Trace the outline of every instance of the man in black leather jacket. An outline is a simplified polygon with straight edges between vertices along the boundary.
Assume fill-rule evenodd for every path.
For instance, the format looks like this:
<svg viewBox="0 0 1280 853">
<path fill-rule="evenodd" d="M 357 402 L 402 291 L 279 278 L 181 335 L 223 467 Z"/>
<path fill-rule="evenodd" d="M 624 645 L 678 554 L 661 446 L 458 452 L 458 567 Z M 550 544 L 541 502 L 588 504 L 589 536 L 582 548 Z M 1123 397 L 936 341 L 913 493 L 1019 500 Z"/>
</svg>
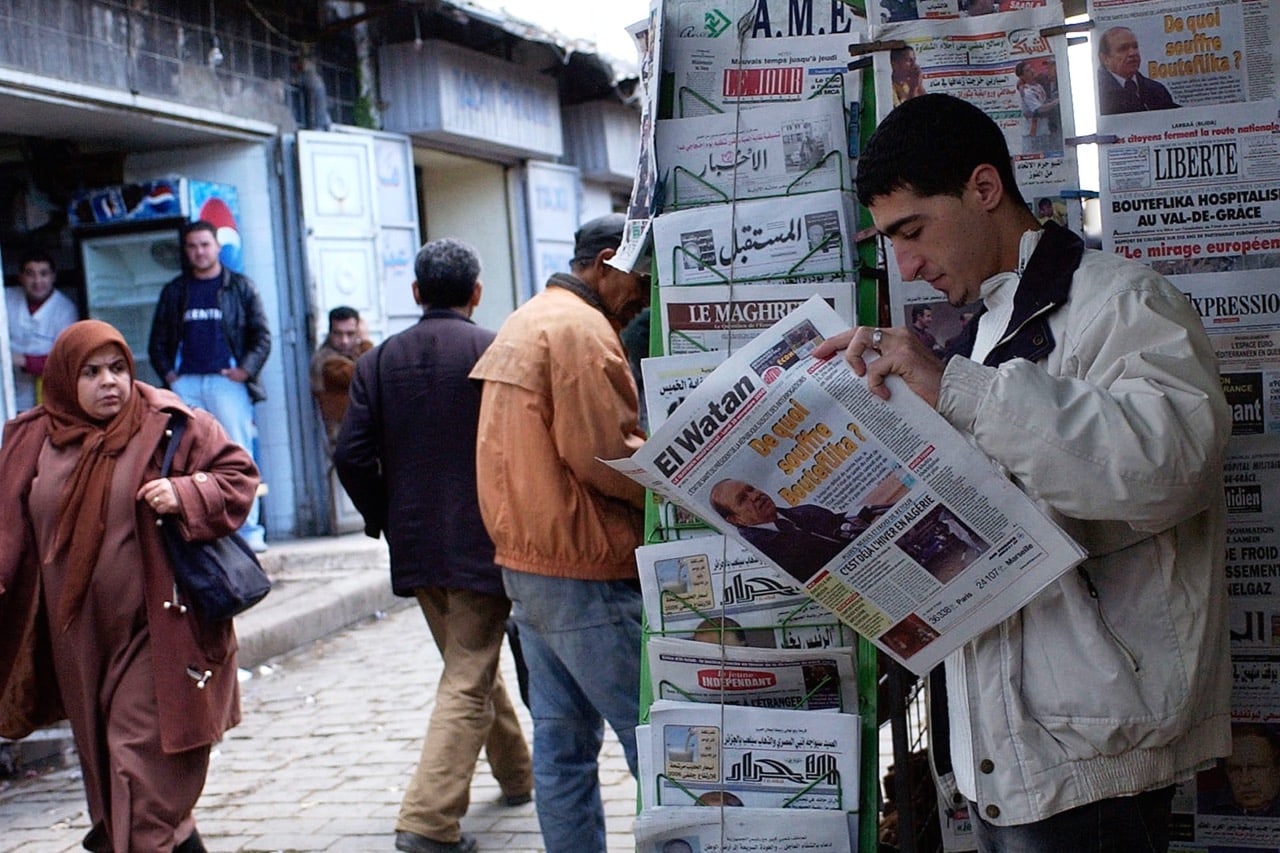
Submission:
<svg viewBox="0 0 1280 853">
<path fill-rule="evenodd" d="M 182 229 L 182 245 L 186 263 L 184 273 L 170 281 L 162 290 L 153 319 L 148 348 L 151 365 L 164 382 L 188 404 L 208 410 L 219 420 L 231 439 L 253 453 L 256 435 L 253 404 L 266 398 L 258 377 L 271 349 L 271 336 L 260 296 L 251 280 L 222 266 L 216 228 L 203 219 L 189 224 Z M 240 532 L 256 551 L 267 550 L 263 528 L 259 521 L 259 504 L 256 499 Z"/>
</svg>

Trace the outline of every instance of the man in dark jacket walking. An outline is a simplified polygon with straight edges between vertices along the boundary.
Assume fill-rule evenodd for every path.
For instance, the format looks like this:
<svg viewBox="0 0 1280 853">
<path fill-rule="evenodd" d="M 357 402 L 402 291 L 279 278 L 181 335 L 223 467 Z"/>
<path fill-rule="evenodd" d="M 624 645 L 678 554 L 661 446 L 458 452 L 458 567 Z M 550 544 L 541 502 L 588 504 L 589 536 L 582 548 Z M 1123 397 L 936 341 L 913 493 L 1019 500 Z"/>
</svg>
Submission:
<svg viewBox="0 0 1280 853">
<path fill-rule="evenodd" d="M 170 281 L 162 290 L 153 318 L 147 352 L 155 373 L 190 406 L 207 409 L 219 422 L 233 441 L 254 455 L 257 434 L 252 405 L 266 398 L 258 376 L 271 350 L 271 336 L 261 298 L 250 279 L 223 266 L 215 225 L 202 219 L 186 225 L 180 232 L 185 263 L 184 273 Z M 265 532 L 259 521 L 259 501 L 255 499 L 240 532 L 255 551 L 266 551 Z"/>
<path fill-rule="evenodd" d="M 340 480 L 365 520 L 367 535 L 388 537 L 394 593 L 417 598 L 445 664 L 418 766 L 406 790 L 396 828 L 396 849 L 413 853 L 475 850 L 474 838 L 461 834 L 459 821 L 468 808 L 470 785 L 479 751 L 483 746 L 506 805 L 528 803 L 533 782 L 530 754 L 498 667 L 505 622 L 510 610 L 492 545 L 480 516 L 476 493 L 476 439 L 481 387 L 467 376 L 495 335 L 469 320 L 481 294 L 479 259 L 471 246 L 444 238 L 424 245 L 415 260 L 414 300 L 425 308 L 421 321 L 359 358 L 349 401 L 333 457 Z"/>
</svg>

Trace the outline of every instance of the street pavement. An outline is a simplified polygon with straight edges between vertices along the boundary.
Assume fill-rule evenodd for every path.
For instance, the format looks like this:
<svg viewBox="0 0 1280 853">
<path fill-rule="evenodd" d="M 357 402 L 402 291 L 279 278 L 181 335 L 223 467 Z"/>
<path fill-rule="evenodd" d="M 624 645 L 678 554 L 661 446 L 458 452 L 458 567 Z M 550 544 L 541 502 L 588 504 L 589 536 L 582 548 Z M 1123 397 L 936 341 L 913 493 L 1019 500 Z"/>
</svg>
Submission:
<svg viewBox="0 0 1280 853">
<path fill-rule="evenodd" d="M 236 620 L 242 647 L 242 723 L 214 748 L 205 791 L 195 811 L 199 829 L 209 851 L 393 851 L 394 825 L 405 783 L 416 763 L 442 665 L 419 610 L 389 596 L 383 545 L 357 535 L 274 545 L 263 560 L 278 586 L 261 605 Z M 78 766 L 71 760 L 68 768 L 27 772 L 24 778 L 0 780 L 0 853 L 73 853 L 89 828 Z M 473 781 L 471 806 L 462 830 L 477 837 L 480 850 L 525 853 L 543 850 L 533 804 L 508 809 L 498 803 L 500 792 L 482 756 Z M 635 850 L 631 833 L 637 791 L 617 740 L 607 731 L 600 772 L 608 823 L 610 853 Z M 513 660 L 504 648 L 503 673 L 514 693 L 516 683 Z M 525 707 L 516 704 L 528 739 L 532 726 Z"/>
</svg>

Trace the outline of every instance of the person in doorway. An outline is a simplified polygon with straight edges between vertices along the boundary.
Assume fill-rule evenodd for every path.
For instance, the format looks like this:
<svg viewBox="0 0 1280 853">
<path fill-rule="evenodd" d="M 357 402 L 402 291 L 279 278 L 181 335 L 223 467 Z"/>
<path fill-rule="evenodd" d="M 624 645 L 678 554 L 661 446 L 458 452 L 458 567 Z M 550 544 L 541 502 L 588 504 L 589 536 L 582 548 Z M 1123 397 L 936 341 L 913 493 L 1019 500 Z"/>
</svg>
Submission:
<svg viewBox="0 0 1280 853">
<path fill-rule="evenodd" d="M 41 403 L 40 385 L 47 355 L 59 333 L 78 320 L 78 312 L 73 301 L 56 289 L 56 267 L 51 255 L 41 251 L 34 251 L 22 256 L 19 267 L 19 287 L 4 290 L 13 370 L 16 411 L 21 412 Z"/>
<path fill-rule="evenodd" d="M 395 848 L 410 853 L 467 853 L 476 849 L 475 839 L 461 832 L 460 820 L 468 810 L 472 777 L 482 747 L 508 807 L 528 803 L 533 782 L 530 753 L 498 666 L 510 604 L 478 506 L 476 490 L 476 439 L 481 387 L 467 376 L 495 336 L 469 319 L 482 295 L 479 258 L 472 247 L 450 238 L 424 244 L 415 258 L 414 299 L 424 310 L 418 324 L 391 337 L 356 364 L 348 406 L 335 447 L 334 462 L 339 478 L 365 521 L 368 536 L 387 535 L 394 593 L 416 598 L 444 664 L 419 762 L 404 794 L 396 824 Z"/>
<path fill-rule="evenodd" d="M 625 272 L 608 264 L 622 241 L 625 218 L 619 213 L 585 222 L 576 234 L 571 274 L 554 274 L 542 291 L 510 315 L 470 375 L 484 382 L 477 451 L 479 500 L 484 523 L 494 541 L 526 665 L 534 730 L 533 758 L 539 823 L 547 853 L 602 853 L 606 848 L 606 828 L 597 767 L 605 719 L 616 733 L 633 776 L 637 769 L 635 731 L 639 713 L 641 602 L 634 551 L 641 543 L 643 488 L 598 460 L 630 456 L 642 443 L 636 385 L 618 332 L 649 303 L 649 279 L 642 271 Z"/>
<path fill-rule="evenodd" d="M 192 814 L 205 782 L 212 744 L 240 720 L 235 638 L 232 620 L 205 624 L 175 596 L 174 574 L 157 522 L 168 518 L 188 540 L 206 540 L 230 534 L 243 521 L 259 478 L 250 455 L 234 443 L 210 414 L 189 409 L 176 395 L 135 380 L 133 356 L 119 331 L 99 320 L 75 322 L 58 337 L 46 360 L 44 404 L 7 423 L 0 453 L 0 617 L 0 735 L 15 739 L 64 717 L 70 720 L 87 797 L 90 829 L 82 844 L 89 851 L 204 851 Z M 189 419 L 168 477 L 159 477 L 167 427 L 175 411 Z"/>
<path fill-rule="evenodd" d="M 1141 55 L 1137 39 L 1133 31 L 1127 27 L 1115 26 L 1104 31 L 1099 38 L 1099 66 L 1097 70 L 1099 114 L 1107 115 L 1152 110 L 1174 109 L 1179 107 L 1165 86 L 1141 74 Z"/>
<path fill-rule="evenodd" d="M 222 266 L 216 227 L 205 220 L 188 223 L 180 232 L 186 270 L 163 287 L 153 318 L 148 348 L 151 365 L 164 382 L 190 406 L 210 410 L 235 442 L 253 454 L 257 436 L 253 405 L 266 397 L 258 376 L 271 350 L 271 337 L 261 298 L 251 280 Z M 255 552 L 267 550 L 263 526 L 259 521 L 259 501 L 255 499 L 240 532 Z"/>
<path fill-rule="evenodd" d="M 844 349 L 846 360 L 874 394 L 889 398 L 885 378 L 892 374 L 947 420 L 1022 488 L 1087 551 L 1087 558 L 1026 603 L 1018 612 L 947 657 L 944 669 L 953 774 L 943 777 L 945 801 L 957 790 L 970 801 L 979 851 L 1166 851 L 1174 787 L 1229 753 L 1231 675 L 1224 576 L 1225 507 L 1221 465 L 1232 425 L 1213 349 L 1200 319 L 1184 295 L 1149 268 L 1116 255 L 1086 249 L 1078 236 L 1051 223 L 1040 226 L 1018 190 L 1002 129 L 976 105 L 936 93 L 908 101 L 888 114 L 862 151 L 855 184 L 877 230 L 889 239 L 904 280 L 924 279 L 957 307 L 984 302 L 971 334 L 945 364 L 906 329 L 858 327 L 830 338 L 813 351 L 821 359 Z"/>
<path fill-rule="evenodd" d="M 346 306 L 338 306 L 330 311 L 328 317 L 329 326 L 326 339 L 312 356 L 309 373 L 312 395 L 316 399 L 325 427 L 330 450 L 334 447 L 342 421 L 348 406 L 349 392 L 358 358 L 374 346 L 363 335 L 360 316 L 356 309 Z"/>
</svg>

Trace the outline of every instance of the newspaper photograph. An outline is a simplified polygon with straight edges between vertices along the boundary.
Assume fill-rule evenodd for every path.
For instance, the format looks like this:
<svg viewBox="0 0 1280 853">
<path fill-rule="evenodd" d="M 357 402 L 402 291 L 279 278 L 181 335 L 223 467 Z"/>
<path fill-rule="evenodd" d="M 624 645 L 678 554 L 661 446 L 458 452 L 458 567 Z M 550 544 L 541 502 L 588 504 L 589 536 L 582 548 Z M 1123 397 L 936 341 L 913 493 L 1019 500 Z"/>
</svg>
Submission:
<svg viewBox="0 0 1280 853">
<path fill-rule="evenodd" d="M 848 116 L 839 98 L 820 98 L 793 104 L 770 105 L 742 113 L 722 113 L 693 118 L 659 120 L 655 134 L 656 160 L 665 187 L 665 211 L 733 200 L 852 188 L 852 167 L 850 163 Z"/>
<path fill-rule="evenodd" d="M 1276 101 L 1133 114 L 1125 117 L 1125 133 L 1114 142 L 1100 147 L 1103 247 L 1147 264 L 1167 276 L 1280 268 L 1280 123 Z"/>
<path fill-rule="evenodd" d="M 731 633 L 725 633 L 723 644 L 651 636 L 646 645 L 653 696 L 657 699 L 803 711 L 857 713 L 857 688 L 852 647 L 833 648 L 822 651 L 755 649 L 737 645 Z"/>
<path fill-rule="evenodd" d="M 608 463 L 653 491 L 683 506 L 794 578 L 815 599 L 914 673 L 924 674 L 957 647 L 1016 612 L 1030 598 L 1083 558 L 1083 550 L 939 415 L 894 377 L 889 377 L 890 401 L 875 396 L 840 357 L 818 362 L 810 353 L 823 340 L 849 325 L 816 297 L 734 354 L 702 383 L 631 458 Z"/>
<path fill-rule="evenodd" d="M 1090 0 L 1088 7 L 1092 20 L 1099 133 L 1125 133 L 1128 120 L 1137 114 L 1191 107 L 1209 107 L 1275 98 L 1280 71 L 1280 54 L 1277 50 L 1278 11 L 1275 3 L 1238 0 L 1210 3 L 1169 0 Z"/>
<path fill-rule="evenodd" d="M 1045 7 L 948 20 L 925 20 L 886 24 L 877 28 L 877 40 L 903 40 L 904 46 L 873 54 L 878 112 L 881 119 L 900 102 L 925 93 L 946 93 L 963 99 L 983 110 L 1002 130 L 1014 161 L 1016 180 L 1025 197 L 1052 197 L 1079 184 L 1075 150 L 1064 141 L 1075 135 L 1065 36 L 1043 36 L 1040 31 L 1062 23 L 1062 6 Z"/>
<path fill-rule="evenodd" d="M 793 196 L 760 199 L 667 212 L 652 221 L 655 257 L 662 285 L 725 284 L 784 278 L 792 284 L 856 280 L 858 265 L 855 249 L 846 236 L 856 232 L 855 200 L 850 192 L 830 191 Z"/>
<path fill-rule="evenodd" d="M 797 820 L 795 810 L 754 808 L 712 809 L 697 807 L 663 806 L 642 811 L 635 819 L 634 829 L 637 853 L 789 853 L 854 853 L 856 846 L 852 839 L 856 836 L 856 817 L 838 812 L 806 811 L 802 820 Z"/>
<path fill-rule="evenodd" d="M 651 765 L 656 775 L 641 778 L 653 789 L 652 805 L 808 809 L 850 812 L 858 808 L 860 737 L 860 718 L 851 714 L 829 714 L 665 701 L 654 701 L 649 710 Z"/>
<path fill-rule="evenodd" d="M 700 285 L 695 287 L 660 287 L 660 305 L 654 309 L 659 315 L 663 343 L 666 352 L 672 355 L 712 350 L 728 353 L 738 350 L 812 297 L 818 296 L 851 326 L 854 318 L 854 297 L 856 284 L 852 280 L 797 287 L 793 284 Z"/>
<path fill-rule="evenodd" d="M 737 541 L 714 533 L 689 539 L 640 546 L 635 550 L 646 621 L 652 635 L 761 649 L 782 649 L 801 651 L 849 646 L 855 639 L 855 633 L 809 596 L 793 578 L 760 560 L 756 554 Z"/>
</svg>

